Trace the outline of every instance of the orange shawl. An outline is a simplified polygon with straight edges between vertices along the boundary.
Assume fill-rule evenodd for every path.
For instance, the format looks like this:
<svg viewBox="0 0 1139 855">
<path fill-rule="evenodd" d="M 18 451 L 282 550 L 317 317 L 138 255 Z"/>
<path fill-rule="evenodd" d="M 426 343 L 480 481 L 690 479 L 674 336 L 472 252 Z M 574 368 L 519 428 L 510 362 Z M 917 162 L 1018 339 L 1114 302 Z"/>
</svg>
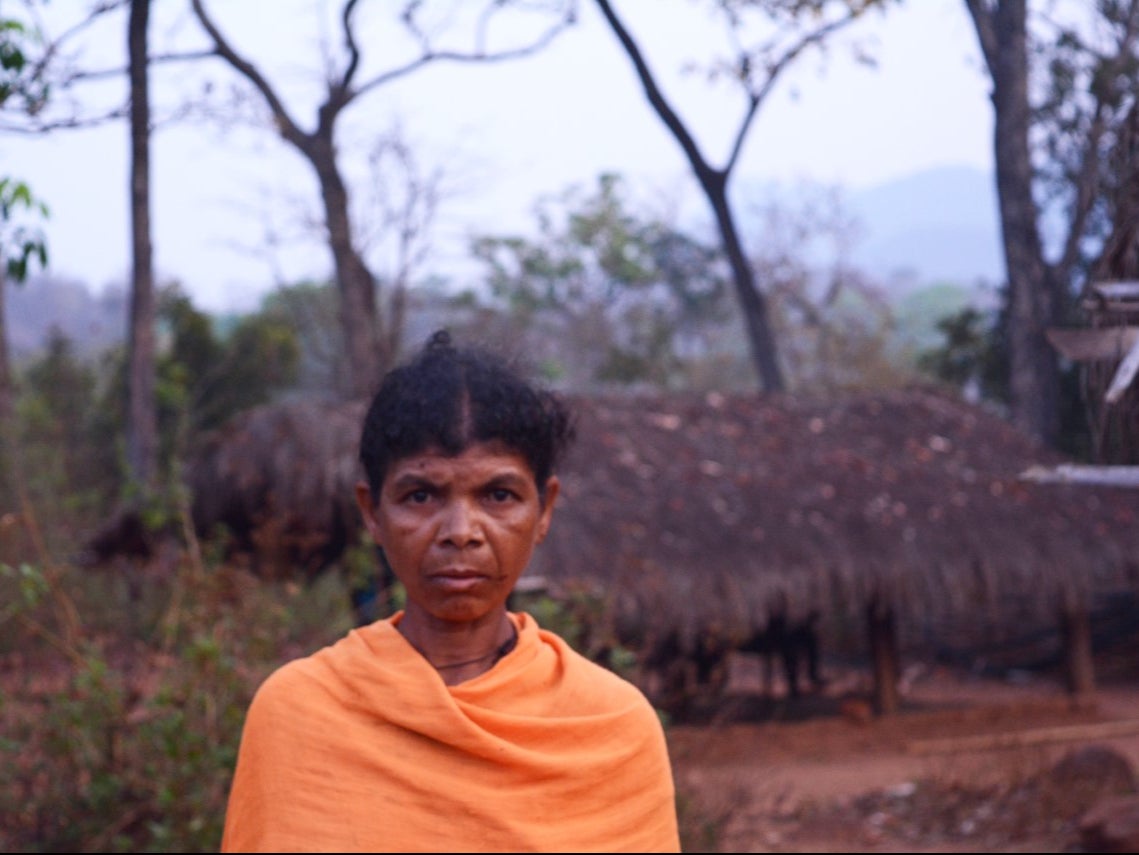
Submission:
<svg viewBox="0 0 1139 855">
<path fill-rule="evenodd" d="M 353 631 L 336 644 L 280 668 L 260 687 L 247 714 L 227 811 L 222 851 L 232 851 L 556 851 L 679 851 L 673 781 L 662 727 L 652 707 L 635 687 L 573 651 L 559 636 L 540 629 L 529 614 L 510 614 L 520 634 L 516 648 L 483 675 L 450 688 L 395 628 L 402 614 Z"/>
</svg>

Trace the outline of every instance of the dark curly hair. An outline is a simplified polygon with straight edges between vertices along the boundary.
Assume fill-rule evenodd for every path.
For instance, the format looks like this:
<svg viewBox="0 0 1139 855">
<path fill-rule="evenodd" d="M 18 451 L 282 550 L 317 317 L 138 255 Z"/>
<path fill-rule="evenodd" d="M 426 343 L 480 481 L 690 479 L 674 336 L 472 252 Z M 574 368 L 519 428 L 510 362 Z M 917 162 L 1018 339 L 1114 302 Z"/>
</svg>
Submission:
<svg viewBox="0 0 1139 855">
<path fill-rule="evenodd" d="M 415 358 L 385 374 L 365 416 L 358 454 L 374 499 L 378 498 L 389 467 L 398 460 L 433 448 L 455 456 L 474 443 L 498 441 L 527 460 L 541 492 L 576 433 L 566 404 L 553 393 L 534 387 L 497 355 L 477 347 L 455 347 L 447 330 L 436 331 Z"/>
</svg>

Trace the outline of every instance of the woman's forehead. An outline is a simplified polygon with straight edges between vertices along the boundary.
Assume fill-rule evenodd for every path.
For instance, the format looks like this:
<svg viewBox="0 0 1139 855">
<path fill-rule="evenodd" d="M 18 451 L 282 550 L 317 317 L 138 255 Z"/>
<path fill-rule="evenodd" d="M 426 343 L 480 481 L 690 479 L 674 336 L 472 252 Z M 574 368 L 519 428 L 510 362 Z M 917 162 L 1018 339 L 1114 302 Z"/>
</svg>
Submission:
<svg viewBox="0 0 1139 855">
<path fill-rule="evenodd" d="M 452 477 L 464 475 L 491 476 L 498 474 L 515 474 L 534 479 L 535 475 L 527 459 L 521 453 L 498 441 L 471 443 L 456 455 L 437 447 L 429 447 L 415 453 L 397 459 L 389 468 L 386 480 L 393 481 L 402 477 L 419 475 L 426 476 Z"/>
</svg>

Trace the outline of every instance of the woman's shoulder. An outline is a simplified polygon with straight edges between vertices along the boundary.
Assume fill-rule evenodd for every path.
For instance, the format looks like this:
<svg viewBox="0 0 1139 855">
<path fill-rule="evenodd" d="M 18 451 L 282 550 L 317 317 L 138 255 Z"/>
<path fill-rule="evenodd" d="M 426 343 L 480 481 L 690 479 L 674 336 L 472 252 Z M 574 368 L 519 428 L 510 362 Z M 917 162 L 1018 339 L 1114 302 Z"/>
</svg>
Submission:
<svg viewBox="0 0 1139 855">
<path fill-rule="evenodd" d="M 259 685 L 253 697 L 254 706 L 269 706 L 281 702 L 287 703 L 289 698 L 308 693 L 319 681 L 312 654 L 289 660 L 279 665 L 266 676 Z"/>
<path fill-rule="evenodd" d="M 561 662 L 563 673 L 564 688 L 571 696 L 602 708 L 630 711 L 637 710 L 656 717 L 655 711 L 641 689 L 632 682 L 608 667 L 591 659 L 577 650 L 558 633 L 541 628 L 538 633 L 543 643 L 555 649 Z"/>
<path fill-rule="evenodd" d="M 322 687 L 326 690 L 342 680 L 341 673 L 349 663 L 360 655 L 356 649 L 361 645 L 354 630 L 345 636 L 326 646 L 309 653 L 284 662 L 271 671 L 258 687 L 254 700 L 263 704 L 281 700 L 292 703 L 299 697 L 304 697 L 320 691 Z"/>
</svg>

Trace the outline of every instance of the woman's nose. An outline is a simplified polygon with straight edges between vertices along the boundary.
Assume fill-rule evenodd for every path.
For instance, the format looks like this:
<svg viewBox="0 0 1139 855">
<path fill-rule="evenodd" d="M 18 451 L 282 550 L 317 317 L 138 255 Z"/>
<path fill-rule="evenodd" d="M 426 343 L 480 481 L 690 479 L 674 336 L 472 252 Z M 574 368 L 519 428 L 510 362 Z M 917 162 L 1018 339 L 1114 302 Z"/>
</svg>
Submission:
<svg viewBox="0 0 1139 855">
<path fill-rule="evenodd" d="M 439 534 L 442 541 L 447 542 L 459 547 L 464 547 L 481 540 L 482 534 L 478 511 L 470 502 L 463 500 L 455 500 L 448 503 L 444 510 Z"/>
</svg>

